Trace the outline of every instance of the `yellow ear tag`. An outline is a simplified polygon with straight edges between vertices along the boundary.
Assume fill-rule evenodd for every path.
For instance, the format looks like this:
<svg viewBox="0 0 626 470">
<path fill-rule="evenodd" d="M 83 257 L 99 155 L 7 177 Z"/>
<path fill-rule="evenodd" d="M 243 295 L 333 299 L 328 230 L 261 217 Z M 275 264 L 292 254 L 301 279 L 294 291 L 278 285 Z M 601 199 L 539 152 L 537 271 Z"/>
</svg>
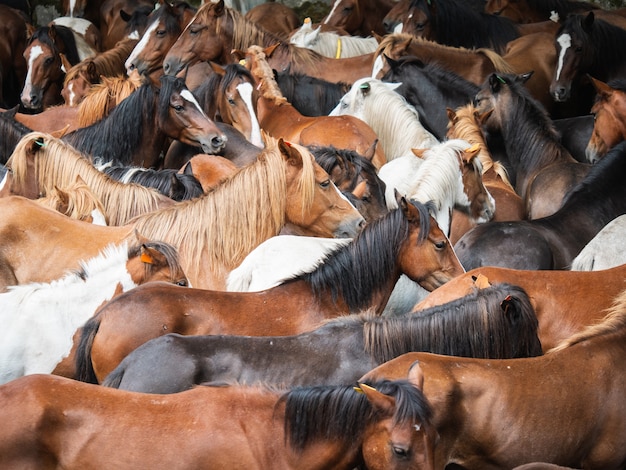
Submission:
<svg viewBox="0 0 626 470">
<path fill-rule="evenodd" d="M 308 17 L 304 19 L 304 24 L 309 24 L 311 23 L 311 19 L 312 18 Z"/>
<path fill-rule="evenodd" d="M 471 153 L 477 152 L 480 148 L 480 144 L 478 143 L 476 143 L 474 144 L 466 150 L 466 152 Z"/>
<path fill-rule="evenodd" d="M 154 262 L 154 261 L 151 255 L 145 252 L 140 254 L 140 261 L 147 264 L 153 264 Z"/>
<path fill-rule="evenodd" d="M 366 384 L 360 384 L 360 388 L 363 389 L 371 391 L 376 391 L 376 389 L 375 388 L 370 386 Z"/>
<path fill-rule="evenodd" d="M 355 391 L 360 394 L 363 394 L 364 393 L 362 389 L 359 387 L 355 386 L 354 388 L 353 386 L 354 391 Z"/>
<path fill-rule="evenodd" d="M 246 65 L 246 59 L 242 59 L 239 61 L 239 65 L 244 66 Z"/>
</svg>

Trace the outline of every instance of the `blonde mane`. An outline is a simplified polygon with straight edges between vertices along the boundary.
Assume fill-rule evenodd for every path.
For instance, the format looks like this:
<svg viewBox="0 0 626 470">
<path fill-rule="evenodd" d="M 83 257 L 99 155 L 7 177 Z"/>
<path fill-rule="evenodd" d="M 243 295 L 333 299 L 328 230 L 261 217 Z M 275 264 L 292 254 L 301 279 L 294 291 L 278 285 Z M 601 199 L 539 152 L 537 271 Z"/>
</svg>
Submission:
<svg viewBox="0 0 626 470">
<path fill-rule="evenodd" d="M 93 211 L 97 210 L 104 216 L 106 212 L 101 202 L 80 176 L 78 175 L 75 182 L 69 186 L 61 188 L 55 186 L 45 197 L 38 199 L 35 201 L 46 207 L 59 211 L 64 208 L 62 213 L 73 219 L 84 220 L 91 217 Z"/>
<path fill-rule="evenodd" d="M 105 208 L 104 214 L 111 225 L 124 225 L 138 215 L 156 210 L 162 202 L 168 200 L 155 190 L 136 184 L 127 184 L 121 183 L 98 171 L 87 157 L 65 142 L 42 132 L 32 132 L 24 136 L 18 143 L 7 164 L 12 168 L 15 184 L 22 186 L 28 177 L 29 148 L 33 146 L 37 148 L 33 159 L 35 172 L 40 192 L 43 196 L 47 196 L 56 187 L 67 187 L 73 184 L 78 174 L 91 189 Z"/>
<path fill-rule="evenodd" d="M 607 314 L 601 322 L 587 327 L 581 331 L 564 340 L 545 354 L 563 350 L 574 345 L 599 336 L 608 335 L 620 330 L 626 328 L 626 290 L 624 290 L 614 299 L 612 307 L 606 309 Z"/>
<path fill-rule="evenodd" d="M 265 53 L 261 47 L 255 45 L 249 47 L 246 52 L 254 57 L 252 64 L 251 73 L 255 80 L 259 85 L 259 90 L 263 98 L 270 100 L 277 104 L 287 103 L 287 99 L 283 95 L 274 77 L 273 72 L 266 59 Z"/>
<path fill-rule="evenodd" d="M 197 278 L 202 269 L 217 273 L 225 266 L 230 270 L 234 269 L 250 251 L 267 239 L 278 234 L 285 223 L 286 197 L 286 184 L 285 161 L 278 147 L 277 140 L 267 136 L 266 146 L 257 161 L 242 169 L 212 191 L 201 197 L 139 217 L 134 221 L 139 232 L 149 238 L 162 240 L 176 246 L 182 259 L 186 260 L 185 272 L 192 279 Z M 314 188 L 314 175 L 313 156 L 303 147 L 293 144 L 302 153 L 303 169 L 298 185 L 305 212 L 313 204 Z"/>
<path fill-rule="evenodd" d="M 122 76 L 116 77 L 102 77 L 101 83 L 94 84 L 79 106 L 77 127 L 86 127 L 91 125 L 109 115 L 112 109 L 124 99 L 128 97 L 131 93 L 141 86 L 141 79 L 135 76 L 128 77 Z"/>
</svg>

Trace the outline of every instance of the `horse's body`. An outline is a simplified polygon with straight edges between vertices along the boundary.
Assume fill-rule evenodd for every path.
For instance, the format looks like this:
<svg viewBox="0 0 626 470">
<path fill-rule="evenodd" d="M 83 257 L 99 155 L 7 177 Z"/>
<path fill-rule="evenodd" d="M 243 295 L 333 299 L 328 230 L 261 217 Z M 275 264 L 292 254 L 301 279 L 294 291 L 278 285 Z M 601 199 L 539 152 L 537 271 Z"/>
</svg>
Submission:
<svg viewBox="0 0 626 470">
<path fill-rule="evenodd" d="M 521 269 L 568 269 L 576 256 L 589 241 L 609 222 L 616 217 L 626 212 L 626 186 L 622 184 L 626 169 L 626 142 L 613 148 L 601 162 L 593 166 L 586 178 L 573 188 L 558 211 L 549 216 L 528 221 L 494 222 L 477 226 L 465 234 L 455 245 L 455 250 L 466 270 L 482 266 L 498 266 Z"/>
<path fill-rule="evenodd" d="M 522 464 L 537 461 L 578 468 L 621 469 L 626 464 L 626 411 L 623 405 L 626 395 L 626 357 L 625 338 L 626 296 L 623 291 L 604 320 L 567 339 L 555 349 L 540 357 L 495 361 L 451 357 L 419 353 L 409 353 L 378 367 L 362 377 L 362 381 L 411 378 L 434 409 L 433 423 L 440 437 L 435 450 L 435 468 L 442 468 L 449 464 L 469 469 L 512 468 Z M 406 452 L 414 462 L 419 462 L 424 455 L 407 445 Z"/>
<path fill-rule="evenodd" d="M 162 157 L 161 153 L 167 151 L 168 138 L 180 140 L 191 145 L 200 145 L 206 153 L 216 152 L 224 145 L 226 138 L 222 133 L 200 108 L 197 102 L 182 80 L 171 77 L 162 77 L 160 90 L 150 84 L 144 84 L 121 103 L 105 118 L 85 128 L 81 128 L 66 135 L 64 139 L 77 149 L 94 157 L 99 157 L 106 161 L 117 160 L 126 165 L 133 164 L 146 167 L 160 167 Z"/>
<path fill-rule="evenodd" d="M 81 339 L 78 371 L 83 380 L 101 380 L 113 370 L 126 355 L 143 343 L 157 336 L 172 332 L 183 334 L 235 334 L 261 336 L 274 335 L 279 336 L 296 334 L 316 328 L 324 319 L 371 309 L 380 315 L 398 278 L 404 273 L 430 291 L 461 272 L 461 268 L 445 237 L 421 204 L 416 206 L 404 200 L 400 208 L 367 225 L 351 243 L 341 248 L 311 272 L 302 274 L 274 288 L 260 292 L 224 292 L 199 289 L 183 290 L 153 284 L 130 294 L 119 296 L 100 310 L 98 315 L 84 327 Z M 243 315 L 232 315 L 236 311 Z"/>
<path fill-rule="evenodd" d="M 327 322 L 313 331 L 294 336 L 262 337 L 238 336 L 195 336 L 167 335 L 151 340 L 130 353 L 104 381 L 104 386 L 148 393 L 177 393 L 202 382 L 251 384 L 264 382 L 291 386 L 351 384 L 368 371 L 388 360 L 410 351 L 421 351 L 458 356 L 492 358 L 525 357 L 542 354 L 541 347 L 536 333 L 537 321 L 527 296 L 520 288 L 506 285 L 479 290 L 452 303 L 414 314 L 391 318 L 377 318 L 367 314 L 352 315 Z"/>
<path fill-rule="evenodd" d="M 378 396 L 356 393 L 352 386 L 307 388 L 290 391 L 272 391 L 262 387 L 199 387 L 183 393 L 166 396 L 127 392 L 78 382 L 61 377 L 36 375 L 18 379 L 0 387 L 0 418 L 4 424 L 0 432 L 0 465 L 4 468 L 24 467 L 51 470 L 61 467 L 72 470 L 94 467 L 104 470 L 129 470 L 139 468 L 178 470 L 193 468 L 271 468 L 281 470 L 316 470 L 321 468 L 350 470 L 362 464 L 361 445 L 367 445 L 369 433 L 377 426 L 385 426 L 397 421 L 429 423 L 428 405 L 415 398 L 414 388 L 404 382 L 375 384 Z M 395 406 L 395 400 L 412 405 L 408 407 Z"/>
<path fill-rule="evenodd" d="M 466 295 L 476 288 L 477 279 L 482 278 L 493 284 L 498 283 L 510 283 L 522 287 L 530 298 L 539 322 L 539 336 L 544 352 L 555 347 L 558 343 L 579 332 L 588 326 L 597 323 L 604 317 L 614 298 L 626 288 L 626 264 L 603 271 L 536 270 L 518 270 L 494 267 L 483 267 L 474 269 L 452 280 L 431 293 L 414 307 L 419 310 L 442 304 Z"/>
<path fill-rule="evenodd" d="M 550 19 L 556 14 L 558 20 L 565 19 L 570 13 L 579 13 L 599 9 L 599 7 L 591 2 L 570 0 L 487 0 L 485 4 L 485 12 L 487 13 L 509 18 L 516 23 L 532 23 L 544 21 Z"/>
<path fill-rule="evenodd" d="M 439 143 L 436 137 L 421 124 L 419 112 L 400 94 L 395 91 L 400 83 L 386 83 L 376 79 L 366 77 L 356 81 L 330 114 L 330 116 L 353 116 L 366 122 L 376 134 L 380 140 L 387 162 L 403 156 L 410 155 L 412 149 L 428 149 Z"/>
<path fill-rule="evenodd" d="M 266 51 L 257 46 L 251 46 L 246 53 L 246 66 L 250 69 L 255 81 L 255 86 L 258 90 L 258 97 L 256 103 L 256 111 L 260 127 L 271 135 L 282 136 L 286 139 L 304 145 L 332 145 L 338 148 L 354 150 L 361 154 L 365 154 L 378 138 L 376 132 L 362 120 L 351 116 L 324 116 L 312 117 L 304 116 L 284 98 L 273 76 L 273 72 L 266 59 Z M 375 156 L 372 161 L 378 169 L 386 159 L 385 153 L 381 145 L 376 145 Z"/>
<path fill-rule="evenodd" d="M 572 262 L 571 270 L 578 271 L 605 270 L 626 263 L 626 215 L 621 215 L 610 222 L 592 239 L 589 241 Z"/>
<path fill-rule="evenodd" d="M 2 243 L 0 256 L 11 268 L 20 282 L 46 282 L 59 277 L 68 269 L 78 268 L 79 260 L 93 257 L 109 243 L 120 242 L 132 236 L 135 228 L 148 238 L 161 240 L 175 246 L 179 253 L 183 267 L 194 287 L 223 288 L 227 273 L 240 263 L 247 253 L 264 240 L 279 233 L 287 223 L 304 234 L 327 237 L 338 236 L 353 237 L 361 227 L 364 218 L 341 195 L 307 150 L 296 144 L 289 146 L 268 137 L 268 145 L 257 162 L 243 169 L 214 191 L 204 196 L 139 216 L 132 223 L 119 227 L 96 227 L 91 224 L 81 223 L 53 213 L 31 214 L 30 209 L 17 205 L 2 207 Z M 33 142 L 33 146 L 45 151 L 53 142 L 51 137 L 42 137 L 43 147 Z M 25 259 L 21 254 L 36 251 L 40 256 Z"/>
<path fill-rule="evenodd" d="M 340 58 L 352 57 L 364 54 L 372 53 L 378 48 L 378 42 L 376 38 L 371 36 L 366 37 L 345 35 L 341 35 L 335 32 L 329 31 L 321 31 L 321 25 L 313 29 L 310 21 L 306 22 L 296 31 L 292 33 L 289 39 L 290 43 L 300 47 L 311 49 L 327 57 Z"/>
<path fill-rule="evenodd" d="M 11 107 L 16 106 L 20 104 L 20 94 L 27 72 L 27 64 L 23 56 L 28 35 L 27 32 L 27 18 L 18 11 L 5 4 L 0 4 L 0 106 Z"/>
<path fill-rule="evenodd" d="M 207 193 L 224 182 L 236 173 L 239 169 L 233 162 L 221 156 L 205 154 L 197 154 L 184 164 L 182 168 L 178 171 L 183 174 L 192 175 L 201 185 L 203 192 Z"/>
<path fill-rule="evenodd" d="M 626 79 L 614 80 L 607 83 L 591 78 L 597 93 L 596 98 L 591 110 L 594 117 L 593 128 L 585 153 L 588 161 L 594 163 L 605 155 L 607 151 L 620 142 L 626 140 Z"/>
<path fill-rule="evenodd" d="M 566 194 L 587 175 L 591 167 L 576 160 L 561 143 L 553 123 L 542 106 L 535 101 L 523 85 L 526 76 L 517 76 L 506 74 L 492 74 L 476 96 L 476 107 L 480 113 L 491 113 L 483 121 L 483 129 L 487 132 L 501 135 L 506 151 L 506 166 L 517 193 L 524 199 L 528 218 L 533 219 L 547 216 L 556 212 L 561 206 Z"/>
<path fill-rule="evenodd" d="M 351 35 L 370 36 L 373 32 L 383 36 L 386 32 L 382 20 L 395 3 L 393 0 L 335 0 L 332 4 L 329 12 L 321 22 L 325 25 L 341 28 Z"/>
<path fill-rule="evenodd" d="M 97 257 L 82 263 L 81 270 L 47 284 L 36 283 L 10 287 L 8 292 L 0 294 L 1 315 L 3 324 L 0 369 L 0 384 L 24 375 L 38 373 L 51 373 L 62 359 L 67 357 L 73 344 L 72 339 L 77 330 L 91 317 L 99 306 L 116 295 L 149 281 L 165 280 L 181 285 L 186 285 L 186 279 L 177 261 L 175 251 L 169 245 L 147 242 L 140 246 L 128 247 L 124 244 L 109 246 Z"/>
</svg>

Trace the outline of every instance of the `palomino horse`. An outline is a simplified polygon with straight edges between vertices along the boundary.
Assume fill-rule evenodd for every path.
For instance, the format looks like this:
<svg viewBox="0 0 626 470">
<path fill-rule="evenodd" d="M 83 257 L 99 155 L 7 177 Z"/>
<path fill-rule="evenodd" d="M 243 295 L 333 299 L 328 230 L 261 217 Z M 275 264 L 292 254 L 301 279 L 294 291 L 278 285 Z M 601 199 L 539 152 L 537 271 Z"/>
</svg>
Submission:
<svg viewBox="0 0 626 470">
<path fill-rule="evenodd" d="M 481 266 L 499 266 L 522 269 L 568 269 L 575 257 L 590 240 L 609 222 L 616 217 L 626 212 L 626 187 L 623 183 L 623 179 L 626 174 L 626 142 L 617 145 L 598 164 L 594 165 L 588 175 L 570 191 L 561 208 L 552 215 L 538 219 L 507 222 L 493 222 L 476 226 L 465 234 L 455 245 L 455 249 L 465 268 L 470 269 Z"/>
<path fill-rule="evenodd" d="M 585 152 L 588 161 L 594 163 L 605 155 L 607 151 L 620 142 L 626 140 L 626 80 L 622 79 L 611 80 L 608 84 L 594 78 L 590 77 L 596 91 L 596 98 L 591 110 L 594 117 L 594 123 L 592 133 Z"/>
<path fill-rule="evenodd" d="M 537 321 L 527 296 L 520 287 L 500 285 L 474 292 L 463 298 L 417 314 L 380 318 L 366 314 L 345 316 L 326 322 L 315 330 L 293 336 L 258 337 L 221 335 L 189 336 L 170 334 L 151 340 L 133 351 L 107 376 L 102 385 L 127 390 L 148 393 L 177 393 L 202 382 L 224 383 L 272 383 L 291 386 L 351 384 L 368 371 L 392 358 L 411 351 L 421 351 L 458 356 L 492 358 L 526 357 L 543 354 L 536 331 Z"/>
<path fill-rule="evenodd" d="M 24 53 L 24 57 L 27 63 L 27 74 L 21 96 L 21 100 L 24 107 L 39 111 L 48 107 L 62 103 L 61 93 L 66 70 L 80 61 L 76 47 L 74 36 L 68 27 L 51 25 L 38 28 L 29 38 Z"/>
<path fill-rule="evenodd" d="M 554 42 L 558 59 L 550 87 L 550 91 L 555 101 L 561 102 L 569 100 L 572 92 L 576 92 L 577 100 L 581 99 L 580 84 L 586 73 L 605 82 L 615 78 L 623 77 L 626 72 L 626 50 L 618 45 L 626 42 L 626 30 L 596 18 L 592 10 L 585 15 L 577 14 L 565 18 L 556 35 Z"/>
<path fill-rule="evenodd" d="M 571 270 L 585 271 L 596 270 L 602 270 L 610 268 L 626 263 L 626 252 L 625 248 L 626 234 L 626 215 L 621 215 L 610 222 L 584 247 L 572 262 Z"/>
<path fill-rule="evenodd" d="M 544 351 L 552 348 L 565 339 L 602 319 L 614 298 L 626 288 L 625 278 L 626 264 L 617 267 L 601 271 L 531 270 L 518 270 L 494 267 L 483 267 L 474 269 L 454 279 L 432 292 L 428 296 L 415 306 L 415 310 L 427 309 L 435 305 L 439 305 L 464 296 L 476 289 L 486 281 L 492 283 L 511 283 L 522 287 L 529 295 L 539 322 L 538 333 Z"/>
<path fill-rule="evenodd" d="M 117 160 L 126 165 L 132 164 L 149 168 L 162 165 L 161 152 L 166 152 L 169 139 L 175 139 L 188 144 L 201 146 L 204 152 L 209 153 L 217 152 L 224 146 L 226 138 L 202 110 L 182 79 L 163 76 L 160 89 L 149 83 L 144 84 L 112 110 L 108 116 L 88 127 L 78 129 L 64 136 L 63 139 L 82 152 L 107 161 Z"/>
<path fill-rule="evenodd" d="M 36 283 L 10 287 L 8 292 L 0 294 L 1 315 L 3 324 L 0 366 L 0 384 L 24 375 L 38 373 L 51 373 L 55 368 L 71 351 L 73 335 L 94 313 L 99 306 L 113 297 L 146 282 L 164 280 L 183 286 L 187 286 L 187 281 L 180 267 L 175 250 L 169 245 L 153 242 L 147 242 L 130 248 L 124 244 L 107 246 L 99 256 L 81 263 L 80 271 L 72 272 L 48 284 Z"/>
<path fill-rule="evenodd" d="M 438 139 L 422 125 L 418 111 L 400 94 L 395 91 L 400 85 L 399 83 L 386 83 L 376 79 L 366 77 L 356 80 L 351 88 L 341 99 L 329 116 L 353 116 L 366 122 L 378 136 L 385 155 L 388 162 L 403 156 L 410 155 L 412 149 L 425 149 L 430 148 L 439 143 Z"/>
<path fill-rule="evenodd" d="M 289 39 L 290 43 L 295 45 L 313 50 L 327 57 L 342 58 L 351 57 L 374 52 L 378 46 L 377 38 L 371 36 L 367 37 L 341 35 L 336 32 L 330 31 L 321 31 L 322 24 L 313 30 L 310 18 L 307 18 L 299 29 L 292 33 Z"/>
<path fill-rule="evenodd" d="M 277 235 L 287 224 L 303 234 L 327 237 L 339 236 L 352 237 L 361 229 L 364 219 L 340 193 L 305 148 L 268 137 L 267 147 L 254 163 L 243 169 L 218 188 L 205 196 L 140 215 L 126 225 L 119 227 L 100 227 L 75 221 L 50 211 L 43 214 L 27 214 L 19 212 L 24 208 L 15 204 L 2 208 L 0 258 L 13 269 L 19 282 L 46 282 L 62 276 L 66 270 L 78 268 L 79 260 L 92 258 L 109 243 L 133 239 L 135 229 L 149 239 L 164 241 L 176 247 L 184 270 L 194 287 L 223 289 L 227 273 L 240 263 L 247 253 L 267 238 Z M 40 136 L 29 140 L 31 148 L 47 149 L 56 140 L 49 136 Z M 22 254 L 36 249 L 40 256 L 26 264 Z M 16 230 L 29 235 L 23 238 L 12 235 Z"/>
<path fill-rule="evenodd" d="M 246 67 L 252 72 L 258 91 L 258 97 L 256 103 L 256 110 L 259 123 L 262 129 L 271 135 L 282 136 L 286 139 L 305 145 L 332 145 L 338 148 L 351 149 L 364 155 L 377 139 L 375 131 L 362 120 L 351 116 L 324 116 L 312 117 L 304 116 L 291 105 L 283 96 L 274 78 L 274 74 L 266 59 L 266 54 L 270 55 L 276 48 L 263 49 L 258 46 L 251 46 L 246 52 Z M 380 145 L 377 145 L 372 161 L 378 169 L 386 160 L 386 156 Z"/>
<path fill-rule="evenodd" d="M 52 470 L 61 466 L 68 470 L 79 470 L 90 466 L 122 470 L 141 468 L 180 470 L 192 468 L 271 468 L 281 470 L 313 470 L 323 468 L 351 470 L 363 464 L 361 446 L 368 446 L 369 436 L 377 428 L 407 422 L 419 424 L 425 445 L 431 446 L 435 439 L 429 425 L 430 409 L 415 388 L 404 381 L 373 384 L 376 388 L 364 387 L 364 393 L 357 393 L 352 386 L 298 388 L 291 391 L 271 391 L 267 387 L 221 386 L 214 387 L 202 386 L 182 393 L 165 396 L 122 391 L 47 375 L 34 375 L 15 380 L 0 388 L 0 418 L 4 424 L 0 430 L 0 467 L 15 468 L 25 464 L 43 470 Z M 44 446 L 47 450 L 44 456 L 40 451 Z"/>
<path fill-rule="evenodd" d="M 435 449 L 435 467 L 422 467 L 419 463 L 425 456 L 404 439 L 406 456 L 401 463 L 415 462 L 415 468 L 443 468 L 449 464 L 467 469 L 510 468 L 526 463 L 539 461 L 579 468 L 622 469 L 626 461 L 626 435 L 622 432 L 626 422 L 626 411 L 623 405 L 626 395 L 626 352 L 624 346 L 626 330 L 626 291 L 622 291 L 604 319 L 567 339 L 543 356 L 532 358 L 493 360 L 460 358 L 422 353 L 409 353 L 392 360 L 367 373 L 361 380 L 367 383 L 383 379 L 409 379 L 419 388 L 433 409 L 433 423 L 439 436 Z M 379 436 L 380 453 L 391 453 L 395 442 L 394 434 Z"/>
<path fill-rule="evenodd" d="M 330 11 L 321 22 L 326 25 L 341 28 L 350 34 L 360 36 L 370 36 L 373 32 L 383 36 L 386 32 L 382 20 L 389 11 L 396 3 L 392 0 L 335 0 L 332 4 Z"/>
<path fill-rule="evenodd" d="M 313 270 L 302 274 L 274 288 L 260 292 L 225 292 L 200 289 L 183 290 L 155 284 L 146 289 L 134 290 L 133 294 L 119 296 L 102 308 L 96 316 L 84 326 L 77 354 L 77 370 L 81 379 L 87 381 L 103 380 L 127 354 L 146 341 L 170 332 L 185 334 L 234 334 L 260 336 L 274 335 L 279 336 L 296 334 L 316 328 L 324 320 L 369 309 L 381 314 L 399 276 L 403 273 L 430 291 L 463 271 L 445 236 L 428 213 L 425 206 L 402 199 L 399 208 L 366 225 L 361 233 L 349 244 L 341 247 Z M 245 314 L 233 315 L 234 309 Z"/>
<path fill-rule="evenodd" d="M 71 218 L 101 225 L 108 225 L 105 209 L 101 202 L 91 189 L 78 174 L 76 180 L 72 185 L 63 188 L 55 187 L 44 197 L 40 197 L 34 201 L 38 203 L 55 210 Z"/>
<path fill-rule="evenodd" d="M 171 48 L 164 61 L 163 66 L 166 74 L 175 75 L 180 73 L 187 67 L 197 62 L 210 60 L 223 64 L 231 63 L 236 61 L 231 52 L 235 50 L 245 51 L 249 46 L 256 45 L 264 47 L 278 45 L 269 61 L 271 68 L 281 72 L 289 69 L 293 73 L 303 73 L 332 82 L 353 83 L 356 79 L 371 75 L 373 55 L 367 54 L 355 57 L 340 59 L 328 58 L 311 50 L 295 46 L 279 37 L 264 30 L 248 20 L 239 12 L 224 6 L 223 0 L 219 0 L 215 3 L 206 1 L 198 10 L 195 16 Z"/>
<path fill-rule="evenodd" d="M 556 212 L 562 205 L 565 195 L 589 173 L 590 166 L 577 161 L 561 143 L 554 126 L 543 107 L 532 98 L 523 84 L 528 75 L 517 76 L 509 74 L 492 74 L 475 97 L 476 109 L 481 113 L 490 113 L 483 120 L 483 130 L 501 135 L 504 142 L 507 162 L 504 162 L 517 193 L 524 199 L 528 218 L 533 219 L 547 216 Z"/>
</svg>

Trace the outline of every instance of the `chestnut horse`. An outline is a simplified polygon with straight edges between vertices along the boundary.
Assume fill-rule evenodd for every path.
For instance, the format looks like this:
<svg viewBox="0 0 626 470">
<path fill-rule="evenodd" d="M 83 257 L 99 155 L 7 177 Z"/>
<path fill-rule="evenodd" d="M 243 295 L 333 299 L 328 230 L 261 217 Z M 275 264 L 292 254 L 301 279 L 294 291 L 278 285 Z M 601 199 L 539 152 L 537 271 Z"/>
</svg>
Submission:
<svg viewBox="0 0 626 470">
<path fill-rule="evenodd" d="M 40 197 L 34 201 L 38 203 L 55 210 L 71 218 L 101 225 L 108 225 L 105 209 L 102 203 L 81 177 L 77 175 L 75 182 L 67 187 L 60 188 L 56 186 L 44 197 Z"/>
<path fill-rule="evenodd" d="M 433 423 L 439 436 L 435 449 L 435 467 L 422 467 L 420 462 L 427 457 L 404 440 L 405 452 L 402 464 L 406 467 L 408 458 L 418 468 L 443 468 L 447 465 L 470 469 L 512 468 L 522 464 L 537 461 L 578 468 L 622 469 L 626 463 L 626 410 L 623 406 L 626 394 L 626 291 L 622 291 L 603 320 L 568 338 L 543 356 L 532 358 L 493 360 L 460 358 L 422 353 L 409 353 L 392 360 L 365 374 L 361 381 L 369 382 L 384 379 L 410 379 L 433 407 Z M 395 440 L 393 436 L 380 435 L 379 444 L 386 454 L 392 451 Z"/>
<path fill-rule="evenodd" d="M 20 92 L 23 87 L 27 71 L 27 64 L 23 56 L 27 40 L 27 18 L 17 10 L 3 3 L 0 7 L 0 106 L 11 107 L 20 105 Z"/>
<path fill-rule="evenodd" d="M 386 34 L 382 20 L 396 2 L 392 0 L 335 0 L 332 4 L 329 12 L 321 22 L 323 24 L 343 29 L 349 34 L 359 36 L 369 36 L 373 33 L 380 35 Z"/>
<path fill-rule="evenodd" d="M 14 272 L 19 282 L 46 282 L 59 277 L 68 269 L 77 268 L 80 260 L 93 257 L 107 244 L 132 239 L 135 228 L 148 239 L 162 240 L 176 247 L 184 270 L 194 287 L 223 289 L 227 275 L 254 248 L 269 237 L 276 235 L 288 224 L 303 234 L 327 237 L 339 236 L 352 237 L 361 229 L 364 219 L 339 192 L 306 149 L 296 144 L 288 144 L 268 137 L 267 147 L 255 162 L 242 170 L 224 184 L 207 195 L 141 215 L 126 225 L 118 227 L 100 227 L 72 220 L 50 211 L 40 214 L 26 214 L 19 205 L 10 205 L 2 209 L 0 257 Z M 29 140 L 32 153 L 36 154 L 36 149 L 45 150 L 57 139 L 47 136 Z M 38 252 L 38 257 L 25 259 L 22 253 Z M 20 237 L 15 235 L 15 230 L 28 236 Z"/>
<path fill-rule="evenodd" d="M 341 247 L 310 272 L 301 274 L 278 286 L 261 292 L 226 292 L 197 289 L 185 290 L 157 284 L 120 296 L 102 308 L 97 315 L 84 326 L 77 354 L 77 372 L 83 381 L 102 381 L 128 353 L 152 338 L 171 332 L 183 334 L 232 334 L 262 336 L 273 335 L 279 336 L 296 334 L 316 328 L 323 320 L 369 309 L 381 314 L 399 277 L 403 273 L 430 291 L 463 272 L 446 238 L 422 204 L 408 202 L 402 197 L 399 208 L 368 224 L 350 244 Z"/>
<path fill-rule="evenodd" d="M 424 445 L 416 451 L 424 453 L 424 446 L 431 448 L 436 438 L 429 427 L 430 409 L 415 388 L 404 381 L 373 384 L 375 388 L 362 385 L 363 393 L 357 393 L 352 386 L 322 386 L 279 391 L 263 387 L 215 387 L 201 386 L 182 393 L 165 396 L 122 391 L 48 375 L 31 375 L 0 387 L 0 418 L 4 424 L 0 430 L 0 467 L 13 468 L 25 465 L 42 470 L 64 469 L 77 470 L 89 467 L 123 470 L 142 468 L 177 470 L 196 468 L 270 468 L 280 470 L 313 470 L 320 469 L 349 470 L 363 466 L 362 446 L 366 447 L 374 430 L 399 423 L 419 426 Z"/>
<path fill-rule="evenodd" d="M 140 245 L 129 247 L 124 244 L 107 246 L 97 257 L 83 262 L 79 272 L 71 272 L 49 284 L 35 283 L 9 287 L 8 292 L 0 293 L 1 319 L 3 324 L 0 361 L 0 384 L 24 375 L 38 373 L 51 373 L 60 361 L 67 357 L 72 345 L 72 338 L 80 326 L 91 317 L 99 306 L 113 297 L 146 282 L 163 280 L 183 286 L 187 286 L 187 281 L 180 267 L 175 250 L 167 244 L 146 241 Z"/>
<path fill-rule="evenodd" d="M 596 323 L 603 318 L 615 297 L 626 288 L 626 264 L 602 271 L 519 270 L 494 267 L 483 267 L 474 269 L 456 278 L 435 290 L 415 306 L 414 310 L 418 311 L 442 304 L 466 295 L 478 288 L 481 283 L 510 283 L 522 287 L 527 293 L 535 310 L 539 323 L 538 333 L 544 350 L 551 349 L 564 339 L 579 332 L 589 325 Z"/>
<path fill-rule="evenodd" d="M 612 79 L 609 83 L 605 83 L 592 77 L 590 77 L 596 91 L 596 98 L 590 112 L 594 115 L 594 123 L 592 133 L 585 152 L 587 160 L 591 163 L 595 163 L 606 154 L 608 150 L 620 142 L 626 140 L 626 79 Z"/>
</svg>

